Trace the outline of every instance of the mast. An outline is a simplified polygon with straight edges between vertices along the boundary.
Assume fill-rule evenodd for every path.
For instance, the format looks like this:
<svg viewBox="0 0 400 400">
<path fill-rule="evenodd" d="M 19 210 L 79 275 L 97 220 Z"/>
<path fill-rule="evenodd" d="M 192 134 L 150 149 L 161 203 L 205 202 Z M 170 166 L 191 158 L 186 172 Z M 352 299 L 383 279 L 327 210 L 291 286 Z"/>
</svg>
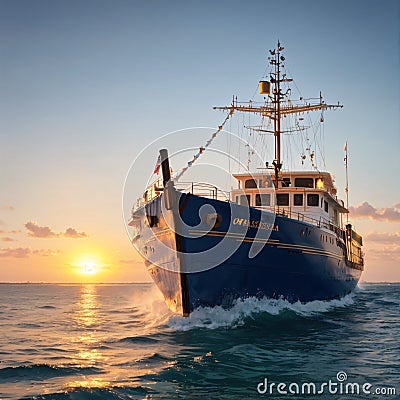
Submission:
<svg viewBox="0 0 400 400">
<path fill-rule="evenodd" d="M 258 114 L 273 121 L 274 130 L 270 131 L 260 129 L 261 131 L 274 133 L 274 159 L 272 163 L 274 167 L 275 177 L 275 187 L 278 188 L 278 183 L 280 179 L 280 172 L 282 168 L 281 141 L 281 119 L 289 114 L 297 114 L 305 112 L 330 109 L 339 108 L 344 106 L 340 104 L 334 105 L 329 105 L 325 103 L 320 94 L 319 102 L 307 103 L 301 98 L 298 100 L 290 100 L 289 96 L 290 92 L 290 88 L 284 93 L 282 93 L 281 84 L 291 82 L 294 80 L 287 77 L 283 71 L 285 58 L 282 54 L 284 48 L 278 40 L 277 47 L 273 50 L 269 50 L 268 62 L 272 66 L 272 70 L 269 75 L 269 80 L 264 80 L 260 81 L 260 94 L 268 94 L 264 98 L 264 102 L 259 105 L 252 101 L 244 103 L 238 103 L 237 99 L 233 98 L 232 105 L 212 108 L 215 109 L 229 111 L 230 115 L 237 111 Z M 270 84 L 272 87 L 272 96 L 270 93 Z"/>
<path fill-rule="evenodd" d="M 281 87 L 280 86 L 281 82 L 289 82 L 293 80 L 289 79 L 281 79 L 281 68 L 282 62 L 286 59 L 280 54 L 284 49 L 278 40 L 277 49 L 269 50 L 272 57 L 268 57 L 270 64 L 274 66 L 274 72 L 270 72 L 270 81 L 273 85 L 273 102 L 275 111 L 273 116 L 271 117 L 274 122 L 274 135 L 275 149 L 273 162 L 275 173 L 275 186 L 278 187 L 279 173 L 282 167 L 281 156 L 281 101 L 283 100 L 284 96 L 281 91 Z"/>
<path fill-rule="evenodd" d="M 349 207 L 349 190 L 348 171 L 348 161 L 347 144 L 347 140 L 344 148 L 345 154 L 345 159 L 344 157 L 345 163 L 346 181 L 346 185 L 345 189 L 346 195 L 346 206 L 348 211 Z M 348 224 L 349 218 L 349 214 L 347 211 L 346 217 L 347 224 Z"/>
</svg>

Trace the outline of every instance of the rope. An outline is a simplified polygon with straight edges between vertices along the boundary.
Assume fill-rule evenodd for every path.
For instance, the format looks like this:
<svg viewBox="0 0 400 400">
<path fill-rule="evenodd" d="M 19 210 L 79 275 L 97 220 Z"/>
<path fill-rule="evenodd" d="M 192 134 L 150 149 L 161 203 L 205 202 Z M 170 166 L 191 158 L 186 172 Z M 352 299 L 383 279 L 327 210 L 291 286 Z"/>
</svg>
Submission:
<svg viewBox="0 0 400 400">
<path fill-rule="evenodd" d="M 223 122 L 218 128 L 211 136 L 211 137 L 206 143 L 204 146 L 200 147 L 198 153 L 194 155 L 192 160 L 188 162 L 186 167 L 185 167 L 178 173 L 174 179 L 176 181 L 178 181 L 183 175 L 197 160 L 200 156 L 211 144 L 216 137 L 218 133 L 222 130 L 225 124 L 233 113 L 234 112 L 233 107 L 226 117 Z"/>
</svg>

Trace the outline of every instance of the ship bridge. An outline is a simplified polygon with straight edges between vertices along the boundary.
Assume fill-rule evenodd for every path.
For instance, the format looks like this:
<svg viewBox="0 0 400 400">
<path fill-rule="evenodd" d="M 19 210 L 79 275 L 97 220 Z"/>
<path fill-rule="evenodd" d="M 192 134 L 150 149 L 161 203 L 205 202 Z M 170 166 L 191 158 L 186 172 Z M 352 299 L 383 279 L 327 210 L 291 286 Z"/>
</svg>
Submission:
<svg viewBox="0 0 400 400">
<path fill-rule="evenodd" d="M 338 199 L 337 192 L 332 176 L 328 172 L 308 171 L 282 172 L 281 172 L 277 187 L 268 173 L 256 173 L 234 174 L 235 178 L 238 182 L 238 188 L 231 190 L 231 201 L 241 205 L 247 205 L 301 220 L 324 226 L 331 230 L 339 229 L 343 226 L 341 214 L 349 213 L 342 200 Z"/>
</svg>

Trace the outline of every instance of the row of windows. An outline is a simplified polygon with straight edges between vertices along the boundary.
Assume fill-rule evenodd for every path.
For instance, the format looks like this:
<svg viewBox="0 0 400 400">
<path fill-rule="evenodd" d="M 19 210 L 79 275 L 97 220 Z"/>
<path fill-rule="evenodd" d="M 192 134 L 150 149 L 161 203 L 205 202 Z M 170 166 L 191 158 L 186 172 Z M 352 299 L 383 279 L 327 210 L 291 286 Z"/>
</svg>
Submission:
<svg viewBox="0 0 400 400">
<path fill-rule="evenodd" d="M 255 194 L 255 206 L 258 207 L 271 206 L 271 196 L 270 192 L 265 194 Z M 289 193 L 280 193 L 276 195 L 276 206 L 289 206 Z M 317 194 L 311 193 L 306 195 L 307 202 L 307 206 L 315 207 L 319 207 L 319 200 L 320 196 Z M 242 205 L 251 205 L 251 194 L 244 195 L 236 196 L 236 202 Z M 304 206 L 304 194 L 295 193 L 293 196 L 293 206 Z M 322 206 L 327 213 L 329 208 L 329 207 L 327 202 L 321 198 L 321 208 Z"/>
<path fill-rule="evenodd" d="M 249 179 L 245 181 L 245 188 L 259 188 L 272 187 L 273 185 L 272 180 L 269 178 L 265 177 L 264 179 L 254 180 L 256 179 Z"/>
<path fill-rule="evenodd" d="M 330 236 L 321 234 L 320 236 L 320 240 L 323 242 L 329 243 L 328 242 L 331 244 L 334 244 L 335 243 L 335 239 Z"/>
<path fill-rule="evenodd" d="M 255 206 L 258 207 L 270 206 L 271 204 L 271 196 L 268 192 L 268 194 L 256 194 L 255 199 Z M 236 203 L 238 203 L 241 205 L 251 205 L 251 195 L 247 194 L 249 195 L 244 195 L 236 196 Z"/>
<path fill-rule="evenodd" d="M 324 188 L 323 178 L 317 178 L 314 183 L 314 178 L 303 178 L 299 177 L 294 179 L 294 187 L 311 188 Z M 272 181 L 266 178 L 262 180 L 249 179 L 245 181 L 245 188 L 257 188 L 268 187 L 272 186 Z M 292 182 L 291 182 L 290 178 L 283 178 L 282 183 L 282 187 L 290 187 Z"/>
<path fill-rule="evenodd" d="M 306 195 L 307 206 L 315 207 L 319 207 L 320 201 L 319 203 L 320 196 L 317 194 L 311 193 Z M 289 193 L 284 193 L 280 194 L 277 194 L 277 206 L 289 206 Z M 304 194 L 294 193 L 293 196 L 293 206 L 304 206 Z M 321 208 L 324 208 L 325 211 L 328 212 L 329 206 L 327 202 L 321 196 Z"/>
<path fill-rule="evenodd" d="M 315 179 L 315 185 L 314 182 L 314 178 L 295 178 L 294 181 L 294 185 L 295 187 L 314 188 L 314 187 L 317 188 L 322 189 L 324 186 L 324 182 L 322 178 L 319 178 Z"/>
</svg>

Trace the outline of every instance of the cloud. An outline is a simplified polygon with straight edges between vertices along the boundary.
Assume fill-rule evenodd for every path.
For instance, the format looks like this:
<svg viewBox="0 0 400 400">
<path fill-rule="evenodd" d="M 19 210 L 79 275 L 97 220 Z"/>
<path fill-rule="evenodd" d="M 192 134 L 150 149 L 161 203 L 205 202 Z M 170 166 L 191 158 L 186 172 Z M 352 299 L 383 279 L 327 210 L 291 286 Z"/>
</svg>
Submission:
<svg viewBox="0 0 400 400">
<path fill-rule="evenodd" d="M 138 263 L 138 260 L 130 259 L 126 259 L 124 260 L 122 259 L 118 261 L 120 262 L 118 263 L 123 264 L 128 264 L 132 265 Z"/>
<path fill-rule="evenodd" d="M 365 235 L 364 236 L 365 251 L 368 259 L 378 260 L 384 262 L 393 261 L 400 262 L 400 232 L 391 233 L 387 232 L 372 232 Z"/>
<path fill-rule="evenodd" d="M 5 242 L 10 242 L 14 241 L 14 239 L 10 237 L 2 237 L 1 240 Z"/>
<path fill-rule="evenodd" d="M 88 235 L 84 232 L 78 232 L 76 229 L 72 228 L 67 228 L 64 234 L 61 235 L 68 238 L 86 238 Z"/>
<path fill-rule="evenodd" d="M 363 203 L 355 207 L 349 207 L 350 214 L 352 218 L 368 218 L 373 220 L 391 222 L 395 222 L 400 221 L 400 204 L 397 204 L 392 207 L 386 208 L 376 208 L 367 202 L 363 202 Z"/>
<path fill-rule="evenodd" d="M 32 255 L 37 255 L 46 257 L 49 256 L 54 256 L 59 254 L 60 252 L 59 250 L 43 249 L 32 250 L 29 248 L 25 248 L 19 247 L 21 248 L 8 248 L 0 249 L 0 257 L 5 258 L 27 258 L 31 256 Z"/>
<path fill-rule="evenodd" d="M 400 260 L 400 246 L 398 245 L 384 245 L 384 246 L 377 248 L 369 248 L 366 252 L 367 258 L 369 259 L 378 260 L 382 262 L 383 263 L 390 261 L 394 261 L 399 262 Z"/>
<path fill-rule="evenodd" d="M 364 236 L 365 240 L 382 244 L 382 243 L 394 245 L 400 245 L 400 232 L 391 233 L 385 232 L 374 232 L 367 234 Z"/>
<path fill-rule="evenodd" d="M 12 211 L 16 210 L 15 209 L 13 206 L 9 205 L 4 205 L 0 207 L 1 210 Z"/>
<path fill-rule="evenodd" d="M 46 226 L 39 226 L 35 221 L 30 221 L 25 224 L 25 226 L 28 231 L 28 235 L 32 237 L 39 238 L 55 238 L 59 237 L 72 238 L 76 239 L 77 238 L 86 238 L 89 236 L 84 232 L 79 232 L 75 229 L 70 227 L 66 229 L 64 233 L 62 232 L 54 232 L 50 227 Z"/>
<path fill-rule="evenodd" d="M 61 251 L 59 250 L 44 249 L 40 249 L 38 250 L 34 250 L 33 249 L 32 254 L 42 256 L 44 257 L 55 256 L 61 253 Z"/>
<path fill-rule="evenodd" d="M 59 236 L 60 235 L 52 231 L 50 227 L 43 227 L 39 226 L 36 222 L 30 221 L 25 224 L 26 229 L 27 228 L 29 236 L 35 237 L 38 238 L 54 238 Z"/>
<path fill-rule="evenodd" d="M 29 248 L 7 248 L 5 249 L 0 249 L 0 257 L 24 258 L 28 257 L 31 253 L 31 249 Z"/>
</svg>

